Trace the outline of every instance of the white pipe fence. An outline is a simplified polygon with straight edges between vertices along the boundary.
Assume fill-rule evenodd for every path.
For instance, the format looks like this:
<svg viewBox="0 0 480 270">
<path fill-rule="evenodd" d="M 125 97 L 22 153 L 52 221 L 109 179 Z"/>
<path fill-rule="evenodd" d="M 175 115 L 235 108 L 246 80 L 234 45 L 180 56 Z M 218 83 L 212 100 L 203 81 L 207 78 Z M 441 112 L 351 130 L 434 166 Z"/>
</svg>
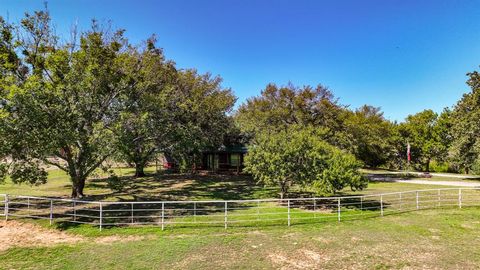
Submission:
<svg viewBox="0 0 480 270">
<path fill-rule="evenodd" d="M 471 206 L 480 206 L 480 188 L 445 188 L 439 189 L 418 190 L 368 195 L 336 197 L 295 198 L 281 199 L 186 201 L 131 201 L 125 202 L 93 201 L 27 196 L 0 194 L 0 215 L 7 220 L 11 218 L 24 218 L 47 219 L 50 223 L 81 224 L 91 224 L 100 228 L 114 226 L 155 225 L 164 229 L 168 226 L 222 226 L 226 229 L 231 226 L 287 225 L 328 221 L 339 221 L 379 216 L 423 209 L 454 207 L 459 208 Z"/>
</svg>

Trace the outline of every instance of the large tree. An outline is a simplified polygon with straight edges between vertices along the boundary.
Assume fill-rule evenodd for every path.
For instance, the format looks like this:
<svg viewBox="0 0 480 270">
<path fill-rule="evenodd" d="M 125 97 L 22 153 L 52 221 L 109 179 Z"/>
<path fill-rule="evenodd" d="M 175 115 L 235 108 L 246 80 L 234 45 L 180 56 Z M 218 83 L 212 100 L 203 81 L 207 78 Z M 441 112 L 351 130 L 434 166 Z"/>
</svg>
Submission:
<svg viewBox="0 0 480 270">
<path fill-rule="evenodd" d="M 267 130 L 283 130 L 291 126 L 295 125 L 307 127 L 309 126 L 323 129 L 323 138 L 329 143 L 342 148 L 346 148 L 349 143 L 345 130 L 344 120 L 347 116 L 345 106 L 340 105 L 337 100 L 328 89 L 320 85 L 314 88 L 310 86 L 298 87 L 291 84 L 281 87 L 274 84 L 270 84 L 262 91 L 260 96 L 248 99 L 245 103 L 240 106 L 235 118 L 242 130 L 248 134 L 253 134 Z"/>
<path fill-rule="evenodd" d="M 46 178 L 45 168 L 41 164 L 47 164 L 58 167 L 69 175 L 72 182 L 72 197 L 82 197 L 86 178 L 110 156 L 115 149 L 113 135 L 121 114 L 125 107 L 125 97 L 132 88 L 131 80 L 125 75 L 124 62 L 128 60 L 127 43 L 122 31 L 106 32 L 93 21 L 91 30 L 80 33 L 69 43 L 62 45 L 54 34 L 48 11 L 39 11 L 32 14 L 27 14 L 19 26 L 15 26 L 19 32 L 18 38 L 10 38 L 13 34 L 10 26 L 3 22 L 1 42 L 7 50 L 1 50 L 0 60 L 9 62 L 3 65 L 2 72 L 8 72 L 7 78 L 2 78 L 2 105 L 1 109 L 2 121 L 2 140 L 9 140 L 8 152 L 13 161 L 11 167 L 12 178 L 14 182 L 28 181 L 32 183 L 44 182 Z"/>
<path fill-rule="evenodd" d="M 480 107 L 480 73 L 476 71 L 467 74 L 469 77 L 467 84 L 471 88 L 471 92 L 464 94 L 460 101 L 455 105 L 451 115 L 452 129 L 451 127 L 452 143 L 450 150 L 450 154 L 452 162 L 457 168 L 469 173 L 473 167 L 474 164 L 480 163 Z M 475 173 L 480 173 L 479 171 Z"/>
<path fill-rule="evenodd" d="M 383 113 L 376 107 L 365 105 L 350 113 L 346 119 L 345 124 L 347 131 L 352 142 L 349 150 L 360 160 L 364 162 L 365 165 L 372 167 L 377 167 L 386 164 L 392 156 L 394 150 L 391 144 L 392 129 L 393 125 L 383 117 Z"/>
<path fill-rule="evenodd" d="M 175 106 L 171 105 L 175 96 L 175 83 L 177 79 L 177 72 L 173 62 L 165 60 L 162 50 L 155 46 L 156 39 L 152 36 L 147 42 L 145 48 L 130 47 L 129 52 L 129 61 L 125 61 L 126 75 L 134 84 L 125 101 L 127 106 L 122 112 L 116 135 L 118 154 L 120 158 L 135 167 L 135 177 L 141 177 L 145 175 L 144 168 L 158 152 L 166 149 L 171 145 L 172 137 L 172 126 L 171 119 Z"/>
<path fill-rule="evenodd" d="M 189 69 L 178 72 L 178 77 L 175 88 L 175 96 L 172 101 L 173 103 L 171 118 L 174 129 L 170 154 L 179 161 L 183 170 L 191 170 L 195 171 L 196 165 L 199 161 L 199 156 L 202 150 L 219 147 L 223 143 L 224 138 L 232 124 L 232 120 L 229 114 L 232 111 L 236 98 L 230 89 L 222 87 L 222 79 L 218 76 L 214 77 L 210 74 L 199 74 L 195 69 Z"/>
<path fill-rule="evenodd" d="M 446 130 L 448 123 L 448 114 L 446 111 L 440 119 L 438 114 L 431 110 L 424 110 L 424 111 L 408 116 L 405 121 L 397 126 L 398 132 L 402 141 L 400 142 L 401 148 L 399 151 L 406 152 L 407 144 L 411 144 L 411 158 L 413 163 L 426 171 L 430 171 L 430 162 L 434 159 L 439 160 L 444 160 L 448 139 L 441 136 L 447 136 L 445 128 Z"/>
</svg>

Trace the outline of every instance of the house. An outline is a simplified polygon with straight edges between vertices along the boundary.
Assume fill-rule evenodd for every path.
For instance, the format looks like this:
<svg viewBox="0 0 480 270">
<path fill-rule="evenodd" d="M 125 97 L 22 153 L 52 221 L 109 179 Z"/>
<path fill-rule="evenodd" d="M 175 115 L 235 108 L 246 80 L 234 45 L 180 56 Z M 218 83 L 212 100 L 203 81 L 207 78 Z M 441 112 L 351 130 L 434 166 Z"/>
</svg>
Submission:
<svg viewBox="0 0 480 270">
<path fill-rule="evenodd" d="M 244 157 L 247 152 L 247 147 L 243 145 L 231 145 L 229 146 L 223 146 L 217 149 L 212 151 L 206 151 L 202 152 L 202 164 L 201 169 L 211 171 L 229 171 L 239 173 L 242 171 L 243 167 Z"/>
</svg>

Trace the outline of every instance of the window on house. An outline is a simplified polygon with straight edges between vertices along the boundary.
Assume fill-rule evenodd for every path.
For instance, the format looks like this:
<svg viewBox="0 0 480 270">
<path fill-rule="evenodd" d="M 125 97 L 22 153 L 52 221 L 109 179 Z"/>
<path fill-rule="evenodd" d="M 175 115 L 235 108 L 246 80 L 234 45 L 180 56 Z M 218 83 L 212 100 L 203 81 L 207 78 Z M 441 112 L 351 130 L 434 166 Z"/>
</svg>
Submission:
<svg viewBox="0 0 480 270">
<path fill-rule="evenodd" d="M 240 155 L 238 154 L 231 154 L 230 161 L 231 166 L 238 166 L 240 163 Z"/>
</svg>

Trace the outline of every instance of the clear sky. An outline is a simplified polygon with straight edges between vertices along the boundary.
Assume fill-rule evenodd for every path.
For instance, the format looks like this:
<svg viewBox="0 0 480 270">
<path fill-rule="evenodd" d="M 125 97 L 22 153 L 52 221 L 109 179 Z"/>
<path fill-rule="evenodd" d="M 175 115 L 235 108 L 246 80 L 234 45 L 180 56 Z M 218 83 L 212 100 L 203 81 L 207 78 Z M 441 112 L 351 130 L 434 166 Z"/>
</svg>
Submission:
<svg viewBox="0 0 480 270">
<path fill-rule="evenodd" d="M 272 82 L 283 86 L 290 81 L 296 85 L 316 85 L 320 83 L 330 88 L 343 104 L 349 105 L 353 108 L 366 104 L 382 107 L 386 117 L 391 120 L 403 120 L 407 115 L 429 108 L 439 112 L 445 107 L 453 105 L 469 89 L 465 84 L 467 72 L 476 70 L 480 64 L 480 1 L 406 0 L 399 1 L 379 0 L 326 1 L 316 0 L 309 1 L 225 0 L 190 0 L 151 1 L 135 0 L 75 0 L 49 0 L 48 5 L 59 34 L 67 34 L 75 20 L 83 29 L 87 28 L 92 17 L 103 21 L 112 20 L 114 26 L 126 29 L 128 38 L 134 43 L 145 39 L 153 33 L 157 34 L 160 47 L 164 48 L 167 57 L 175 61 L 180 68 L 196 67 L 200 72 L 210 72 L 224 77 L 224 86 L 232 88 L 239 99 L 237 105 L 249 97 L 259 94 L 266 84 Z M 0 0 L 0 15 L 17 22 L 24 12 L 41 8 L 44 1 Z"/>
</svg>

